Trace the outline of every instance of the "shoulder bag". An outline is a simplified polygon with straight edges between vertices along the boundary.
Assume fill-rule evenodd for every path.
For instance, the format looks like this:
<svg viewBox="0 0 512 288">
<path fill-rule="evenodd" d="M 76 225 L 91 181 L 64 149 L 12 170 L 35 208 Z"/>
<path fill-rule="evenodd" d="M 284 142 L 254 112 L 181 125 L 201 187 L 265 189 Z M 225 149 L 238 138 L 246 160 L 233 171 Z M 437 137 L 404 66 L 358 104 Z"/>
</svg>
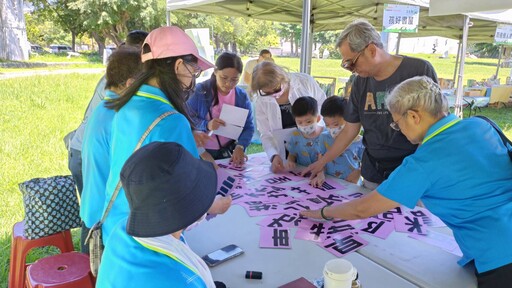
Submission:
<svg viewBox="0 0 512 288">
<path fill-rule="evenodd" d="M 85 242 L 89 246 L 90 254 L 90 263 L 91 273 L 95 276 L 97 276 L 99 268 L 101 261 L 102 254 L 104 249 L 104 245 L 102 239 L 102 232 L 101 228 L 108 215 L 119 192 L 122 185 L 120 180 L 119 180 L 106 209 L 103 214 L 101 220 L 95 224 L 93 226 L 90 230 Z M 134 152 L 138 150 L 141 146 L 144 141 L 151 131 L 161 120 L 170 115 L 178 113 L 175 111 L 169 111 L 164 113 L 154 120 L 141 137 L 134 150 Z"/>
</svg>

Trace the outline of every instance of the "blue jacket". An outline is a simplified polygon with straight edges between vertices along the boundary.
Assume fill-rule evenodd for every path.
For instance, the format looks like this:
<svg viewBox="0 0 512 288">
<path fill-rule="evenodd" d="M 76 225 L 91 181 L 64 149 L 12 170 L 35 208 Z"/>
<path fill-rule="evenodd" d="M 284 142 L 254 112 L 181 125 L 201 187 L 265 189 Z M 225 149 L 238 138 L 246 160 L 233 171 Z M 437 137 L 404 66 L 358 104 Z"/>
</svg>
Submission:
<svg viewBox="0 0 512 288">
<path fill-rule="evenodd" d="M 105 199 L 105 192 L 110 170 L 110 149 L 112 121 L 116 112 L 105 107 L 106 100 L 103 100 L 93 111 L 86 125 L 83 141 L 82 150 L 82 169 L 84 186 L 81 197 L 80 210 L 80 215 L 85 224 L 85 226 L 91 228 L 102 216 Z M 119 96 L 111 90 L 105 90 L 106 99 L 113 99 Z"/>
<path fill-rule="evenodd" d="M 112 123 L 111 148 L 110 153 L 111 157 L 109 178 L 107 182 L 106 191 L 106 198 L 103 206 L 103 210 L 106 208 L 120 179 L 120 172 L 126 160 L 130 157 L 142 135 L 155 119 L 166 112 L 175 110 L 161 90 L 155 87 L 147 85 L 142 85 L 139 90 L 115 115 Z M 180 144 L 191 153 L 194 157 L 198 158 L 198 153 L 190 125 L 185 116 L 179 113 L 176 113 L 165 118 L 159 122 L 149 134 L 141 146 L 157 141 L 168 142 L 175 142 Z M 112 208 L 102 228 L 104 244 L 106 243 L 114 225 L 129 214 L 129 206 L 123 189 L 121 188 Z"/>
<path fill-rule="evenodd" d="M 202 131 L 207 131 L 207 127 L 209 115 L 208 111 L 212 108 L 213 100 L 213 91 L 211 87 L 211 80 L 207 80 L 207 81 L 197 84 L 195 92 L 187 102 L 190 116 L 194 123 L 196 129 Z M 250 99 L 244 90 L 238 87 L 235 87 L 236 91 L 235 98 L 235 106 L 246 109 L 249 111 L 244 127 L 238 139 L 238 143 L 246 148 L 249 146 L 254 132 L 253 115 Z"/>
<path fill-rule="evenodd" d="M 176 260 L 162 253 L 148 249 L 140 244 L 131 236 L 126 233 L 127 214 L 114 228 L 105 248 L 102 259 L 96 283 L 96 288 L 137 287 L 168 288 L 173 287 L 206 288 L 206 285 L 201 277 L 189 268 Z"/>
</svg>

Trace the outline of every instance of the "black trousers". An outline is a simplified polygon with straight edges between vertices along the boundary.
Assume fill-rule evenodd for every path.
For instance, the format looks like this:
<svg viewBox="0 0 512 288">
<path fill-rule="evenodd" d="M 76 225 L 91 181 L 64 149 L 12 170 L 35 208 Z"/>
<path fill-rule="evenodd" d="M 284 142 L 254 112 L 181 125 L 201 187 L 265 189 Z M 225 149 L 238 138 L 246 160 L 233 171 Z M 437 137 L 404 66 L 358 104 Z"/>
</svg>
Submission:
<svg viewBox="0 0 512 288">
<path fill-rule="evenodd" d="M 505 265 L 492 270 L 481 273 L 475 272 L 477 279 L 478 284 L 478 288 L 508 288 L 512 287 L 512 263 Z"/>
</svg>

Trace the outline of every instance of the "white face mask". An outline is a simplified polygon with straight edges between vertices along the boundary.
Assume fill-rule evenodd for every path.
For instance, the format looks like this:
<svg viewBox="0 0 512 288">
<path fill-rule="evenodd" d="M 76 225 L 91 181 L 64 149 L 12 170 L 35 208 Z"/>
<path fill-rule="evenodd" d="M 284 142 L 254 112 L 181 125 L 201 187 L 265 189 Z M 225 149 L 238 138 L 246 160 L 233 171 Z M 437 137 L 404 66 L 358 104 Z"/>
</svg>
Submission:
<svg viewBox="0 0 512 288">
<path fill-rule="evenodd" d="M 332 138 L 336 138 L 337 135 L 343 130 L 344 126 L 345 125 L 343 125 L 333 128 L 327 128 L 327 129 L 329 132 Z"/>
<path fill-rule="evenodd" d="M 297 126 L 300 132 L 306 135 L 309 135 L 315 132 L 317 125 L 317 123 L 315 123 L 305 126 Z"/>
</svg>

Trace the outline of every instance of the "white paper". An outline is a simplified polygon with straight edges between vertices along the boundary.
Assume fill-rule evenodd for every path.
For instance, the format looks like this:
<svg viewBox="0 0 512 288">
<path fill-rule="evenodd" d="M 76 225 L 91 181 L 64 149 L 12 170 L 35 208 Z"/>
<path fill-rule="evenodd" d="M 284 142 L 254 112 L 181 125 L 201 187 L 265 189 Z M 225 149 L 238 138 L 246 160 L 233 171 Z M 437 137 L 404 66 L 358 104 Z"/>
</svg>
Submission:
<svg viewBox="0 0 512 288">
<path fill-rule="evenodd" d="M 227 123 L 237 126 L 239 126 L 243 127 L 245 124 L 248 114 L 249 110 L 231 105 L 223 104 L 221 112 L 219 118 Z"/>
<path fill-rule="evenodd" d="M 226 126 L 219 126 L 219 128 L 218 129 L 213 131 L 213 134 L 226 137 L 232 139 L 237 140 L 241 133 L 243 129 L 243 127 L 241 127 L 229 124 L 226 123 Z"/>
<path fill-rule="evenodd" d="M 410 234 L 409 237 L 426 243 L 440 248 L 448 252 L 457 256 L 462 257 L 463 254 L 455 240 L 453 236 L 452 236 L 429 230 L 427 235 L 422 235 Z"/>
<path fill-rule="evenodd" d="M 283 161 L 283 162 L 286 160 L 285 143 L 289 141 L 292 135 L 292 132 L 296 130 L 298 128 L 290 128 L 286 129 L 276 130 L 272 131 L 272 135 L 273 135 L 276 141 L 276 143 L 278 147 L 278 151 L 279 155 Z"/>
<path fill-rule="evenodd" d="M 220 126 L 218 129 L 213 131 L 213 134 L 236 140 L 237 140 L 243 130 L 249 111 L 250 110 L 230 105 L 224 104 L 221 111 L 219 119 L 223 120 L 227 124 L 224 126 Z"/>
</svg>

